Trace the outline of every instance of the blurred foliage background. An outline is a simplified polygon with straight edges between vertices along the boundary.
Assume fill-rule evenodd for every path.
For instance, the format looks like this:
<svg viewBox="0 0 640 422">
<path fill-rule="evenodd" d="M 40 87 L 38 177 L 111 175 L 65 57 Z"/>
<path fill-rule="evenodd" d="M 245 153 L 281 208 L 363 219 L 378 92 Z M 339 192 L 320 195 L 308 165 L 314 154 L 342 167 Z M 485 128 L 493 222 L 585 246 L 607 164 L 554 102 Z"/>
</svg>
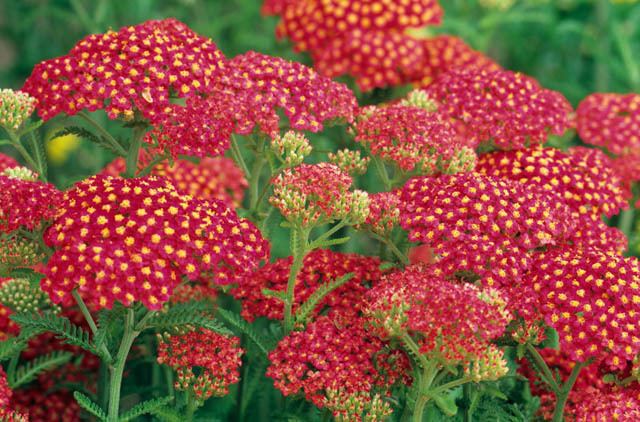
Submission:
<svg viewBox="0 0 640 422">
<path fill-rule="evenodd" d="M 563 92 L 574 105 L 591 92 L 599 91 L 620 92 L 640 91 L 640 3 L 636 0 L 442 0 L 445 16 L 443 26 L 423 29 L 425 36 L 443 33 L 458 35 L 475 48 L 488 54 L 506 68 L 523 72 L 535 77 L 546 87 Z M 0 0 L 0 87 L 20 88 L 34 65 L 42 60 L 65 54 L 80 39 L 86 35 L 139 23 L 145 20 L 173 17 L 183 21 L 196 31 L 213 39 L 227 56 L 232 56 L 250 50 L 280 56 L 310 64 L 309 56 L 294 53 L 286 41 L 278 41 L 275 36 L 277 18 L 260 16 L 261 0 Z M 47 148 L 51 162 L 50 178 L 61 188 L 99 171 L 113 157 L 94 145 L 70 136 L 54 139 L 57 129 L 69 123 L 67 118 L 59 117 L 47 122 L 44 129 Z M 344 129 L 332 130 L 311 137 L 317 150 L 333 150 L 349 142 Z M 359 96 L 361 103 L 373 103 L 387 100 L 407 90 L 397 88 L 393 90 L 380 90 Z M 555 146 L 565 146 L 578 142 L 573 133 L 552 142 Z M 275 242 L 274 257 L 289 253 L 285 242 Z M 117 124 L 98 114 L 98 120 L 117 133 Z M 348 248 L 367 252 L 368 245 L 351 241 Z M 638 236 L 632 236 L 631 244 L 636 245 Z"/>
</svg>

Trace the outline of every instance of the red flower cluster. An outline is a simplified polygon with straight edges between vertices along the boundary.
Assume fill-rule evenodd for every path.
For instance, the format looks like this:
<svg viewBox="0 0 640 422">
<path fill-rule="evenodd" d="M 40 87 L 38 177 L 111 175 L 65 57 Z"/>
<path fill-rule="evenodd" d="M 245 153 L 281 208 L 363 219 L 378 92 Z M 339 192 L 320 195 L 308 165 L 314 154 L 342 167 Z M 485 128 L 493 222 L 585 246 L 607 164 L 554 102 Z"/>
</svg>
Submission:
<svg viewBox="0 0 640 422">
<path fill-rule="evenodd" d="M 408 172 L 416 170 L 422 174 L 430 175 L 442 172 L 449 173 L 473 169 L 476 157 L 474 151 L 467 147 L 457 135 L 451 124 L 437 112 L 430 112 L 420 107 L 398 104 L 380 107 L 368 107 L 364 109 L 358 118 L 355 126 L 356 140 L 365 143 L 374 155 L 393 162 L 403 170 Z M 460 166 L 456 159 L 461 153 L 469 158 Z"/>
<path fill-rule="evenodd" d="M 632 386 L 624 388 L 611 386 L 603 390 L 588 387 L 579 393 L 579 400 L 574 408 L 574 416 L 576 422 L 606 421 L 627 422 L 634 422 L 640 420 L 640 388 L 637 383 Z"/>
<path fill-rule="evenodd" d="M 36 66 L 22 89 L 37 99 L 39 115 L 46 120 L 62 112 L 73 115 L 84 109 L 91 111 L 104 108 L 111 119 L 121 117 L 132 118 L 136 110 L 152 122 L 157 122 L 163 117 L 170 105 L 170 96 L 187 97 L 203 91 L 225 69 L 225 59 L 212 40 L 197 35 L 184 24 L 174 19 L 166 19 L 161 21 L 151 20 L 135 26 L 124 27 L 117 32 L 90 35 L 79 42 L 67 55 L 42 62 Z"/>
<path fill-rule="evenodd" d="M 517 182 L 474 173 L 462 173 L 454 175 L 444 175 L 434 178 L 423 177 L 411 179 L 403 188 L 400 199 L 401 226 L 409 232 L 409 239 L 432 246 L 442 265 L 448 268 L 450 273 L 461 271 L 470 271 L 483 278 L 483 282 L 490 286 L 508 286 L 519 280 L 530 266 L 530 252 L 539 247 L 555 243 L 567 236 L 573 225 L 568 207 L 557 200 L 555 196 L 540 189 L 523 185 Z"/>
<path fill-rule="evenodd" d="M 457 68 L 474 69 L 490 71 L 496 71 L 500 69 L 499 65 L 483 54 L 473 49 L 469 46 L 459 37 L 447 35 L 440 35 L 435 37 L 422 40 L 422 48 L 424 49 L 423 58 L 419 74 L 420 78 L 417 83 L 420 86 L 426 87 L 430 84 L 442 74 L 447 72 L 452 69 Z"/>
<path fill-rule="evenodd" d="M 491 71 L 484 69 L 454 69 L 442 75 L 427 88 L 427 93 L 441 103 L 441 111 L 448 114 L 459 126 L 465 137 L 474 145 L 490 141 L 500 149 L 519 149 L 530 145 L 544 143 L 550 133 L 560 135 L 570 126 L 569 114 L 573 111 L 567 100 L 558 92 L 544 89 L 533 79 L 522 74 L 501 70 Z"/>
<path fill-rule="evenodd" d="M 170 181 L 180 193 L 192 196 L 199 199 L 210 200 L 214 199 L 223 201 L 236 207 L 241 205 L 248 183 L 243 173 L 233 160 L 225 157 L 216 157 L 214 158 L 205 158 L 196 163 L 188 160 L 178 159 L 171 164 L 167 161 L 162 162 L 154 166 L 150 173 L 151 175 L 161 177 Z M 101 173 L 110 176 L 118 176 L 126 170 L 126 165 L 124 159 L 118 158 L 106 166 Z M 144 167 L 149 164 L 151 157 L 147 154 L 141 154 L 140 167 Z"/>
<path fill-rule="evenodd" d="M 148 136 L 148 142 L 157 141 L 161 147 L 169 150 L 174 154 L 184 154 L 202 157 L 209 155 L 221 155 L 229 146 L 229 138 L 232 133 L 249 134 L 258 126 L 259 130 L 273 138 L 280 134 L 280 112 L 287 116 L 292 129 L 316 132 L 322 130 L 324 122 L 339 119 L 351 121 L 357 104 L 352 92 L 344 85 L 319 75 L 312 69 L 300 64 L 250 51 L 229 61 L 225 72 L 215 84 L 211 86 L 206 96 L 189 98 L 185 106 L 173 105 L 162 125 Z"/>
<path fill-rule="evenodd" d="M 21 227 L 32 230 L 40 226 L 42 220 L 50 220 L 54 218 L 56 213 L 55 207 L 59 202 L 61 194 L 53 185 L 30 180 L 24 180 L 8 175 L 5 169 L 5 173 L 0 173 L 0 232 L 9 233 Z"/>
<path fill-rule="evenodd" d="M 7 155 L 0 153 L 0 173 L 7 169 L 18 167 L 20 166 L 18 162 L 13 158 Z"/>
<path fill-rule="evenodd" d="M 343 400 L 356 393 L 369 393 L 377 386 L 382 387 L 389 386 L 406 377 L 409 366 L 408 358 L 401 351 L 385 351 L 385 343 L 365 330 L 364 320 L 360 318 L 333 319 L 327 316 L 322 316 L 307 326 L 304 332 L 293 332 L 281 340 L 275 350 L 269 354 L 270 365 L 267 370 L 266 375 L 274 379 L 276 388 L 286 396 L 296 394 L 302 390 L 306 398 L 320 408 L 325 407 L 328 390 L 339 391 Z"/>
<path fill-rule="evenodd" d="M 15 392 L 14 397 L 14 406 L 16 411 L 28 414 L 28 422 L 80 422 L 82 412 L 80 407 L 70 391 L 66 390 L 55 391 L 51 392 L 46 389 L 39 386 L 31 386 L 25 389 L 20 389 Z"/>
<path fill-rule="evenodd" d="M 362 298 L 369 285 L 375 284 L 383 273 L 379 270 L 380 262 L 378 258 L 335 252 L 328 250 L 317 249 L 306 256 L 301 270 L 296 280 L 296 293 L 293 308 L 294 312 L 303 303 L 321 286 L 349 273 L 353 273 L 353 277 L 344 285 L 334 290 L 323 299 L 315 310 L 315 316 L 328 308 L 331 313 L 351 314 L 357 315 L 363 306 Z M 292 258 L 280 259 L 261 268 L 256 272 L 245 277 L 230 293 L 242 303 L 242 316 L 250 321 L 263 316 L 273 319 L 283 319 L 283 304 L 280 300 L 263 294 L 264 289 L 282 292 L 286 290 Z"/>
<path fill-rule="evenodd" d="M 353 181 L 352 177 L 333 164 L 323 162 L 316 164 L 303 164 L 297 167 L 285 170 L 272 180 L 273 186 L 273 194 L 270 199 L 270 203 L 279 210 L 289 222 L 307 227 L 349 217 L 352 223 L 356 224 L 364 221 L 368 213 L 369 202 L 367 194 L 361 191 L 349 191 Z"/>
<path fill-rule="evenodd" d="M 401 2 L 391 2 L 378 0 L 345 2 L 334 0 L 325 1 L 317 0 L 306 1 L 294 0 L 284 3 L 266 5 L 267 11 L 281 14 L 282 20 L 278 28 L 278 35 L 289 37 L 298 51 L 309 51 L 319 71 L 327 76 L 334 77 L 347 73 L 355 77 L 361 89 L 366 90 L 391 84 L 398 84 L 410 81 L 410 75 L 418 71 L 421 64 L 422 54 L 421 44 L 419 40 L 407 34 L 407 30 L 440 23 L 443 13 L 442 9 L 436 0 L 412 0 Z"/>
<path fill-rule="evenodd" d="M 201 329 L 184 334 L 176 335 L 165 334 L 159 337 L 158 354 L 158 363 L 168 365 L 178 373 L 175 385 L 176 390 L 192 391 L 198 400 L 205 400 L 213 396 L 217 397 L 226 395 L 229 391 L 229 386 L 239 381 L 239 368 L 242 364 L 241 357 L 244 352 L 239 346 L 239 337 L 227 337 L 210 330 Z"/>
<path fill-rule="evenodd" d="M 301 64 L 280 58 L 249 51 L 230 60 L 229 65 L 230 70 L 222 78 L 218 89 L 226 92 L 233 97 L 237 103 L 233 116 L 239 133 L 249 134 L 257 124 L 261 131 L 273 137 L 278 136 L 280 132 L 278 111 L 280 110 L 288 117 L 290 128 L 299 131 L 307 130 L 317 132 L 323 129 L 323 122 L 341 119 L 351 122 L 357 105 L 354 95 L 345 85 L 319 75 L 312 69 Z"/>
<path fill-rule="evenodd" d="M 6 377 L 6 375 L 2 367 L 0 365 L 0 420 L 4 422 L 26 422 L 30 419 L 24 415 L 11 410 L 13 391 L 9 387 Z"/>
<path fill-rule="evenodd" d="M 613 251 L 620 252 L 626 249 L 626 238 L 619 230 L 607 226 L 601 219 L 602 214 L 611 216 L 619 212 L 621 208 L 626 208 L 629 192 L 623 188 L 621 180 L 615 173 L 610 159 L 598 150 L 578 147 L 570 149 L 568 153 L 552 148 L 535 147 L 530 149 L 491 153 L 480 156 L 476 170 L 481 173 L 491 176 L 514 180 L 522 183 L 527 186 L 535 186 L 556 195 L 557 199 L 567 205 L 571 209 L 572 219 L 576 222 L 575 229 L 567 240 L 578 246 L 596 246 Z"/>
<path fill-rule="evenodd" d="M 638 308 L 640 302 L 640 265 L 636 258 L 625 258 L 594 250 L 563 249 L 556 251 L 540 254 L 523 283 L 532 287 L 537 294 L 539 313 L 543 315 L 546 323 L 557 330 L 560 336 L 561 349 L 574 361 L 585 361 L 590 358 L 594 358 L 614 370 L 624 369 L 640 351 L 640 337 L 636 334 L 640 323 Z"/>
<path fill-rule="evenodd" d="M 64 195 L 59 215 L 44 239 L 56 249 L 45 270 L 46 278 L 40 284 L 54 302 L 69 304 L 71 291 L 76 288 L 89 304 L 98 308 L 111 307 L 115 300 L 127 305 L 139 300 L 150 309 L 159 309 L 168 299 L 184 274 L 191 279 L 212 279 L 215 284 L 231 283 L 242 274 L 255 268 L 268 254 L 266 241 L 250 222 L 238 218 L 233 211 L 220 201 L 204 201 L 181 195 L 168 181 L 152 177 L 136 179 L 124 179 L 105 176 L 96 176 L 79 183 Z"/>
<path fill-rule="evenodd" d="M 369 213 L 364 223 L 357 228 L 366 228 L 379 235 L 384 236 L 388 234 L 399 224 L 400 214 L 399 205 L 400 207 L 400 191 L 395 191 L 391 192 L 382 192 L 369 195 L 370 200 Z"/>
<path fill-rule="evenodd" d="M 577 109 L 577 130 L 582 140 L 587 143 L 607 148 L 612 153 L 618 155 L 625 155 L 633 151 L 640 154 L 640 94 L 625 94 L 595 93 L 582 100 Z"/>
<path fill-rule="evenodd" d="M 386 276 L 367 293 L 368 305 L 367 314 L 372 320 L 378 334 L 384 336 L 400 337 L 408 333 L 415 337 L 422 353 L 429 359 L 435 359 L 443 364 L 468 365 L 475 361 L 485 359 L 492 340 L 502 335 L 511 318 L 505 310 L 505 302 L 493 291 L 483 291 L 471 284 L 451 282 L 446 279 L 439 267 L 412 266 Z"/>
</svg>

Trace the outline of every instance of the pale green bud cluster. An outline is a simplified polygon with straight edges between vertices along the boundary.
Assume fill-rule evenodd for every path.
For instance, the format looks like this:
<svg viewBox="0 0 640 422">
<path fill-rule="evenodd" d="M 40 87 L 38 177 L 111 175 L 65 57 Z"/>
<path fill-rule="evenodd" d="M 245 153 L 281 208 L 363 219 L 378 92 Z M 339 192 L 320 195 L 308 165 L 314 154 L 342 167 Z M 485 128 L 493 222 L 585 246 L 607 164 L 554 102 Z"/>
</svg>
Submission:
<svg viewBox="0 0 640 422">
<path fill-rule="evenodd" d="M 353 176 L 365 174 L 370 161 L 370 157 L 362 157 L 359 150 L 342 149 L 334 153 L 329 153 L 328 157 L 330 162 L 336 165 L 345 172 Z"/>
<path fill-rule="evenodd" d="M 1 174 L 8 177 L 25 181 L 34 181 L 38 180 L 38 174 L 25 167 L 15 167 L 9 168 L 4 170 Z"/>
<path fill-rule="evenodd" d="M 306 157 L 311 153 L 312 149 L 309 141 L 304 134 L 292 131 L 288 131 L 287 133 L 272 140 L 271 145 L 272 150 L 282 161 L 287 168 L 294 167 L 302 163 Z"/>
<path fill-rule="evenodd" d="M 412 91 L 408 94 L 406 98 L 401 101 L 401 104 L 405 106 L 412 106 L 421 108 L 430 112 L 434 112 L 438 110 L 438 103 L 434 99 L 430 98 L 424 90 L 417 89 Z"/>
<path fill-rule="evenodd" d="M 9 89 L 0 89 L 0 125 L 9 130 L 15 131 L 19 129 L 23 124 L 31 115 L 35 109 L 36 103 L 36 99 L 23 92 Z"/>
</svg>

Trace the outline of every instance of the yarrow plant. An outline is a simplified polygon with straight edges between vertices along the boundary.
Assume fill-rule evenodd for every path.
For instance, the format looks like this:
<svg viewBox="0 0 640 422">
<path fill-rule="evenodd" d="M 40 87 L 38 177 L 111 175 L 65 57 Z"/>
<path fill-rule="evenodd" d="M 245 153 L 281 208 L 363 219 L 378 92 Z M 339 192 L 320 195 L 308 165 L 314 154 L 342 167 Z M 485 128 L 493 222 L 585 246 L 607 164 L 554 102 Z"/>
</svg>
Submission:
<svg viewBox="0 0 640 422">
<path fill-rule="evenodd" d="M 640 265 L 629 253 L 637 194 L 640 124 L 638 94 L 593 93 L 574 110 L 563 94 L 545 88 L 533 78 L 507 69 L 458 37 L 441 32 L 445 11 L 437 0 L 267 0 L 261 12 L 278 16 L 277 34 L 311 57 L 312 66 L 252 51 L 226 57 L 214 42 L 175 19 L 153 20 L 84 37 L 65 55 L 38 63 L 20 90 L 0 89 L 0 171 L 0 421 L 252 420 L 422 421 L 427 420 L 637 420 L 640 407 Z M 46 152 L 51 139 L 72 138 L 86 159 L 85 140 L 107 151 L 90 160 L 108 165 L 67 174 Z M 498 28 L 492 14 L 478 26 Z M 626 49 L 616 30 L 612 37 L 623 54 Z M 475 47 L 494 37 L 477 37 Z"/>
</svg>

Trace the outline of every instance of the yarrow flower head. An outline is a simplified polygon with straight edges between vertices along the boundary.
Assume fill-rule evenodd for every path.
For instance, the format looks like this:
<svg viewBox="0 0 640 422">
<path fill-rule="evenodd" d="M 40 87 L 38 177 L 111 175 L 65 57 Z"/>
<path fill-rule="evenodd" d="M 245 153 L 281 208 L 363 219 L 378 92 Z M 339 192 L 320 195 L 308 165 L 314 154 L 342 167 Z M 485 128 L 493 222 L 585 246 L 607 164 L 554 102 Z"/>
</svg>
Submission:
<svg viewBox="0 0 640 422">
<path fill-rule="evenodd" d="M 383 272 L 379 269 L 381 263 L 378 258 L 336 252 L 317 248 L 305 257 L 302 268 L 296 279 L 296 292 L 293 310 L 295 311 L 319 288 L 334 280 L 350 273 L 354 274 L 347 283 L 328 294 L 313 311 L 313 316 L 323 313 L 359 313 L 363 307 L 362 298 L 369 285 L 375 284 L 380 278 Z M 231 294 L 242 303 L 242 316 L 250 322 L 259 317 L 266 317 L 272 319 L 283 319 L 284 307 L 283 302 L 262 292 L 267 289 L 278 292 L 285 292 L 293 258 L 288 257 L 263 266 L 255 272 L 248 275 L 238 283 L 238 287 L 232 290 Z"/>
<path fill-rule="evenodd" d="M 471 284 L 448 281 L 439 267 L 423 266 L 409 266 L 405 270 L 395 272 L 386 276 L 367 293 L 367 300 L 369 304 L 366 312 L 376 333 L 384 338 L 412 335 L 421 352 L 429 359 L 434 359 L 442 364 L 451 365 L 462 365 L 466 368 L 475 361 L 475 367 L 468 368 L 478 376 L 492 366 L 492 362 L 505 360 L 494 355 L 499 351 L 490 349 L 490 342 L 502 335 L 511 318 L 505 308 L 507 303 L 493 290 L 484 291 Z M 495 366 L 502 368 L 502 364 Z"/>
<path fill-rule="evenodd" d="M 539 313 L 543 316 L 546 323 L 557 330 L 560 336 L 560 347 L 572 360 L 583 362 L 591 358 L 614 370 L 624 369 L 632 361 L 640 351 L 640 338 L 637 334 L 637 328 L 640 323 L 640 313 L 637 308 L 640 301 L 640 265 L 636 258 L 627 258 L 594 250 L 580 250 L 573 248 L 556 250 L 539 255 L 523 284 L 532 286 L 537 296 Z"/>
<path fill-rule="evenodd" d="M 82 110 L 93 111 L 104 108 L 111 119 L 120 118 L 131 119 L 136 111 L 153 123 L 160 121 L 170 107 L 170 96 L 189 97 L 206 90 L 207 86 L 225 69 L 225 58 L 212 41 L 193 32 L 184 24 L 174 19 L 147 21 L 139 25 L 124 27 L 117 32 L 113 31 L 88 36 L 75 45 L 67 55 L 42 62 L 36 66 L 22 89 L 38 100 L 38 113 L 45 121 L 62 112 L 72 116 Z"/>
<path fill-rule="evenodd" d="M 326 389 L 326 396 L 323 403 L 323 407 L 330 410 L 336 421 L 342 422 L 351 421 L 356 422 L 386 420 L 391 416 L 393 410 L 390 404 L 382 398 L 380 394 L 372 394 L 365 392 L 345 393 L 344 389 L 330 389 Z"/>
<path fill-rule="evenodd" d="M 596 389 L 590 386 L 581 391 L 574 407 L 575 422 L 602 421 L 631 422 L 640 420 L 640 388 L 636 382 L 632 385 L 627 387 L 608 386 L 602 389 Z"/>
<path fill-rule="evenodd" d="M 571 149 L 566 153 L 553 148 L 532 147 L 528 149 L 485 154 L 480 156 L 476 170 L 481 173 L 494 177 L 499 177 L 520 182 L 527 186 L 535 186 L 556 195 L 557 199 L 567 205 L 571 211 L 572 219 L 576 222 L 575 229 L 566 240 L 578 246 L 595 246 L 613 251 L 620 251 L 626 249 L 626 240 L 623 234 L 616 229 L 608 227 L 602 220 L 602 214 L 611 217 L 628 206 L 629 191 L 624 186 L 621 179 L 615 172 L 611 160 L 599 150 L 577 147 Z"/>
<path fill-rule="evenodd" d="M 355 394 L 362 393 L 370 395 L 376 387 L 388 387 L 401 380 L 406 380 L 409 367 L 408 357 L 399 351 L 388 351 L 384 342 L 366 331 L 363 318 L 348 318 L 335 320 L 327 316 L 321 316 L 315 321 L 309 323 L 304 331 L 291 333 L 282 339 L 269 355 L 270 364 L 265 375 L 275 380 L 275 387 L 288 397 L 302 391 L 306 398 L 320 408 L 335 402 L 335 394 L 340 394 L 341 401 L 346 401 Z"/>
<path fill-rule="evenodd" d="M 499 287 L 511 285 L 522 277 L 531 264 L 530 251 L 543 246 L 557 243 L 567 235 L 573 227 L 568 207 L 551 194 L 517 182 L 474 173 L 461 173 L 453 175 L 442 175 L 436 178 L 423 177 L 411 179 L 403 188 L 400 198 L 400 224 L 409 234 L 409 239 L 433 247 L 436 256 L 442 266 L 449 268 L 450 274 L 460 271 L 469 271 L 482 279 L 485 285 Z"/>
<path fill-rule="evenodd" d="M 576 111 L 577 119 L 577 130 L 580 137 L 584 142 L 605 148 L 615 155 L 625 155 L 635 151 L 636 155 L 640 154 L 640 94 L 625 94 L 595 93 L 583 99 Z"/>
<path fill-rule="evenodd" d="M 431 175 L 444 172 L 449 173 L 472 170 L 475 165 L 475 152 L 462 142 L 449 122 L 438 113 L 428 111 L 420 107 L 396 104 L 382 107 L 368 107 L 363 110 L 357 119 L 354 128 L 356 136 L 356 141 L 363 142 L 371 150 L 372 154 L 393 162 L 401 169 L 408 172 L 415 171 L 421 174 Z M 465 162 L 461 163 L 455 160 L 459 153 L 468 158 Z"/>
<path fill-rule="evenodd" d="M 3 127 L 8 130 L 17 131 L 32 114 L 36 106 L 36 100 L 25 92 L 10 90 L 12 89 L 0 89 L 0 127 Z"/>
<path fill-rule="evenodd" d="M 280 136 L 280 112 L 287 116 L 290 128 L 297 131 L 319 132 L 325 123 L 337 120 L 351 121 L 357 105 L 354 95 L 346 86 L 319 75 L 312 69 L 301 64 L 251 51 L 229 60 L 225 73 L 208 90 L 207 95 L 187 98 L 185 107 L 174 103 L 159 126 L 146 137 L 147 142 L 158 145 L 175 155 L 182 154 L 202 157 L 221 155 L 229 148 L 231 133 L 250 134 L 256 129 L 272 138 Z"/>
<path fill-rule="evenodd" d="M 499 65 L 482 53 L 473 49 L 460 38 L 455 36 L 447 35 L 439 35 L 421 40 L 421 45 L 424 52 L 422 62 L 418 74 L 417 86 L 427 87 L 442 74 L 456 68 L 472 69 L 491 71 L 496 71 L 501 69 Z"/>
<path fill-rule="evenodd" d="M 10 234 L 0 234 L 0 276 L 10 273 L 12 269 L 21 268 L 30 268 L 43 261 L 45 256 L 38 244 L 32 240 L 23 237 L 14 232 Z"/>
<path fill-rule="evenodd" d="M 297 51 L 309 51 L 316 66 L 322 74 L 332 77 L 348 74 L 354 77 L 362 90 L 367 91 L 377 87 L 400 84 L 410 81 L 409 75 L 414 74 L 421 64 L 422 52 L 420 41 L 407 33 L 407 30 L 441 23 L 443 12 L 437 0 L 412 0 L 404 2 L 368 1 L 342 2 L 338 0 L 291 1 L 282 7 L 274 9 L 280 11 L 282 20 L 278 27 L 278 35 L 289 37 Z"/>
<path fill-rule="evenodd" d="M 51 184 L 34 181 L 32 172 L 26 169 L 12 168 L 0 173 L 0 233 L 8 233 L 23 227 L 29 230 L 37 229 L 43 221 L 53 219 L 56 213 L 56 209 L 61 193 Z"/>
<path fill-rule="evenodd" d="M 210 330 L 201 329 L 183 334 L 169 334 L 159 335 L 158 358 L 158 363 L 169 366 L 176 371 L 175 389 L 182 391 L 189 391 L 193 393 L 197 400 L 205 400 L 211 397 L 220 397 L 228 394 L 230 385 L 239 381 L 239 368 L 242 364 L 241 357 L 244 352 L 239 346 L 239 337 L 228 337 Z"/>
<path fill-rule="evenodd" d="M 391 192 L 382 192 L 368 195 L 370 199 L 369 214 L 365 222 L 356 228 L 367 229 L 374 233 L 384 237 L 389 234 L 399 224 L 400 216 L 400 197 L 399 199 L 400 191 L 395 191 Z"/>
<path fill-rule="evenodd" d="M 520 149 L 526 146 L 545 143 L 549 134 L 562 135 L 570 125 L 569 116 L 572 110 L 570 104 L 560 93 L 542 88 L 535 80 L 522 74 L 503 70 L 467 69 L 456 68 L 440 76 L 427 89 L 427 93 L 441 104 L 440 111 L 451 117 L 464 136 L 475 146 L 480 143 L 491 143 L 501 149 Z"/>
<path fill-rule="evenodd" d="M 20 166 L 18 162 L 13 158 L 7 155 L 0 153 L 0 172 L 2 172 L 7 169 L 9 169 Z"/>
<path fill-rule="evenodd" d="M 221 200 L 236 207 L 241 206 L 248 183 L 242 171 L 231 158 L 223 157 L 216 157 L 214 158 L 205 158 L 196 163 L 189 160 L 177 159 L 171 163 L 167 160 L 156 164 L 150 171 L 151 175 L 161 177 L 170 181 L 180 193 L 204 200 Z M 118 176 L 126 170 L 126 165 L 124 159 L 118 158 L 104 168 L 102 174 L 113 176 Z M 140 162 L 140 167 L 144 167 L 150 164 L 151 154 L 143 153 Z"/>
<path fill-rule="evenodd" d="M 337 220 L 347 219 L 351 224 L 358 224 L 365 220 L 368 214 L 369 200 L 367 193 L 362 191 L 349 191 L 352 184 L 352 178 L 333 164 L 327 163 L 303 164 L 297 167 L 285 170 L 272 180 L 274 191 L 270 201 L 291 224 L 309 227 Z"/>
<path fill-rule="evenodd" d="M 334 153 L 332 152 L 328 154 L 329 162 L 330 162 L 336 165 L 344 172 L 352 176 L 362 175 L 366 173 L 368 165 L 370 161 L 370 157 L 362 157 L 360 150 L 351 150 L 345 148 Z"/>
<path fill-rule="evenodd" d="M 220 201 L 205 201 L 182 195 L 166 180 L 154 177 L 126 179 L 98 175 L 79 183 L 65 194 L 60 204 L 61 209 L 54 223 L 45 236 L 45 241 L 56 249 L 47 266 L 41 285 L 55 303 L 69 304 L 71 291 L 76 288 L 90 305 L 98 308 L 111 307 L 115 300 L 127 305 L 139 300 L 150 309 L 159 309 L 169 298 L 183 275 L 192 280 L 205 280 L 215 284 L 227 284 L 255 268 L 268 254 L 267 243 L 256 228 L 247 220 L 239 219 L 233 210 Z"/>
<path fill-rule="evenodd" d="M 271 142 L 271 149 L 283 163 L 285 167 L 294 167 L 302 164 L 306 156 L 310 154 L 312 150 L 311 144 L 304 134 L 291 131 L 289 131 L 282 136 L 275 137 Z"/>
</svg>

